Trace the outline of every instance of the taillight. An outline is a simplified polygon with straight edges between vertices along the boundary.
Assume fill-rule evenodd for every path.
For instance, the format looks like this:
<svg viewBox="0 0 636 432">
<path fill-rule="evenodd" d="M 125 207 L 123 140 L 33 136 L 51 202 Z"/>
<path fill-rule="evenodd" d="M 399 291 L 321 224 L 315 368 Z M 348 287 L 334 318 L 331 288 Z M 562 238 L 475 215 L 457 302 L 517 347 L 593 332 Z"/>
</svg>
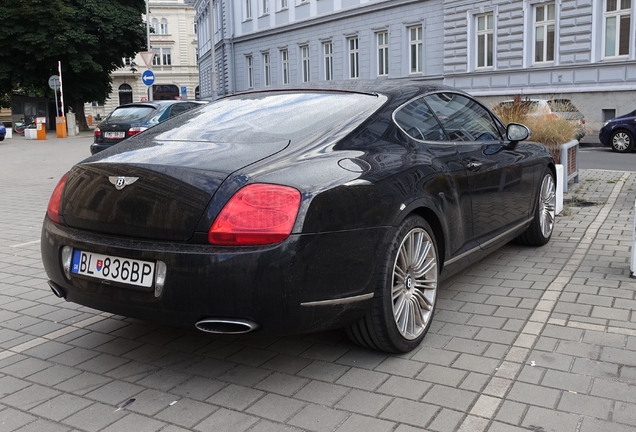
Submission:
<svg viewBox="0 0 636 432">
<path fill-rule="evenodd" d="M 128 133 L 129 136 L 133 136 L 147 129 L 148 129 L 148 127 L 140 126 L 136 126 L 138 127 L 133 127 L 129 128 Z"/>
<path fill-rule="evenodd" d="M 94 137 L 100 137 L 102 133 L 101 132 L 100 128 L 98 127 L 97 126 L 94 130 Z"/>
<path fill-rule="evenodd" d="M 301 201 L 300 191 L 286 186 L 267 184 L 251 184 L 238 191 L 223 208 L 210 229 L 208 235 L 209 243 L 219 245 L 260 245 L 278 243 L 288 238 L 294 225 Z"/>
<path fill-rule="evenodd" d="M 49 201 L 47 209 L 47 215 L 53 222 L 58 223 L 60 222 L 59 217 L 59 211 L 61 200 L 62 195 L 64 188 L 68 175 L 66 172 L 59 181 L 54 190 Z"/>
</svg>

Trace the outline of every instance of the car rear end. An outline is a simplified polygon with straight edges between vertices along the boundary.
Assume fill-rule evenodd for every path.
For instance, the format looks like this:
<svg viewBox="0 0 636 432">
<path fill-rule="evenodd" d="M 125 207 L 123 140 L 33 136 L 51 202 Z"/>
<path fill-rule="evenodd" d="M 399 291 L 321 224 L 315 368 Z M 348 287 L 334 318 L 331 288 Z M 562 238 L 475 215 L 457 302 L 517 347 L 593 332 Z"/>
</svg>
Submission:
<svg viewBox="0 0 636 432">
<path fill-rule="evenodd" d="M 94 143 L 90 146 L 91 154 L 95 154 L 145 130 L 149 127 L 149 120 L 155 116 L 160 107 L 155 104 L 148 103 L 144 104 L 128 104 L 117 108 L 102 122 L 94 129 Z"/>
<path fill-rule="evenodd" d="M 584 137 L 586 133 L 585 128 L 585 120 L 584 116 L 572 102 L 568 99 L 553 99 L 548 101 L 548 105 L 550 106 L 550 110 L 559 117 L 565 119 L 569 122 L 572 123 L 576 131 L 575 139 L 579 140 Z"/>
</svg>

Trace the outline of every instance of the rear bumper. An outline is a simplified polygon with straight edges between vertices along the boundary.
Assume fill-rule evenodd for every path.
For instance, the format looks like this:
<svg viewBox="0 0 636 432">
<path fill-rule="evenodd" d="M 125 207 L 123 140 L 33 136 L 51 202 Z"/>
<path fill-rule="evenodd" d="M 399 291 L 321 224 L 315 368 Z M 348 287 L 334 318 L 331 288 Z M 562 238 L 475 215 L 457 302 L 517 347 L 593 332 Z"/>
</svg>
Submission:
<svg viewBox="0 0 636 432">
<path fill-rule="evenodd" d="M 99 152 L 109 148 L 113 146 L 115 144 L 117 144 L 117 142 L 111 143 L 97 143 L 95 142 L 91 144 L 90 149 L 91 154 L 93 155 Z"/>
<path fill-rule="evenodd" d="M 282 243 L 272 246 L 233 248 L 206 245 L 129 240 L 85 232 L 58 225 L 45 218 L 42 234 L 42 257 L 47 276 L 63 291 L 68 301 L 116 314 L 190 328 L 202 319 L 223 318 L 246 320 L 258 324 L 260 334 L 283 334 L 304 333 L 342 327 L 358 321 L 370 307 L 376 273 L 385 249 L 386 239 L 392 235 L 391 227 L 322 234 L 294 235 Z M 98 280 L 75 277 L 66 278 L 61 265 L 61 249 L 65 246 L 110 255 L 150 261 L 160 260 L 166 263 L 167 271 L 164 288 L 160 296 L 156 298 L 154 293 L 108 285 Z"/>
</svg>

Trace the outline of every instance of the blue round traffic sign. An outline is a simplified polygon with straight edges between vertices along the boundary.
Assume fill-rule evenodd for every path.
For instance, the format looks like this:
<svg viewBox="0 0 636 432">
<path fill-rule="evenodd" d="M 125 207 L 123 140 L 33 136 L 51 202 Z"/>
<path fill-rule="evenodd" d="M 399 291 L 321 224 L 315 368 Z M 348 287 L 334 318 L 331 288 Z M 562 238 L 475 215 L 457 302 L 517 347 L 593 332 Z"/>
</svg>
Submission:
<svg viewBox="0 0 636 432">
<path fill-rule="evenodd" d="M 145 70 L 142 74 L 141 79 L 142 77 L 142 82 L 147 86 L 152 86 L 155 80 L 155 76 L 152 70 Z"/>
</svg>

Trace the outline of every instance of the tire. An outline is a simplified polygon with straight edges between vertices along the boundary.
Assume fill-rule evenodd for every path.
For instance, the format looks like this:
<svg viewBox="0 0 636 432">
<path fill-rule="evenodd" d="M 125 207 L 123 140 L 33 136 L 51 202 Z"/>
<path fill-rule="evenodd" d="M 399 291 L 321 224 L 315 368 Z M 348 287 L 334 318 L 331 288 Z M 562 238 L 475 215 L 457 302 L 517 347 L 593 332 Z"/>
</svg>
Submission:
<svg viewBox="0 0 636 432">
<path fill-rule="evenodd" d="M 545 171 L 537 195 L 537 202 L 533 221 L 526 231 L 516 238 L 518 243 L 534 246 L 541 246 L 546 244 L 550 240 L 554 228 L 556 203 L 556 186 L 553 174 L 549 169 Z"/>
<path fill-rule="evenodd" d="M 351 340 L 366 348 L 395 353 L 409 352 L 418 346 L 424 338 L 432 322 L 437 297 L 439 269 L 438 251 L 435 236 L 428 223 L 420 216 L 409 216 L 399 227 L 396 235 L 386 251 L 376 284 L 372 307 L 365 317 L 347 329 L 347 333 Z"/>
<path fill-rule="evenodd" d="M 613 150 L 620 153 L 628 153 L 633 151 L 635 146 L 634 137 L 628 131 L 622 130 L 618 130 L 613 132 L 610 138 L 610 145 Z"/>
</svg>

